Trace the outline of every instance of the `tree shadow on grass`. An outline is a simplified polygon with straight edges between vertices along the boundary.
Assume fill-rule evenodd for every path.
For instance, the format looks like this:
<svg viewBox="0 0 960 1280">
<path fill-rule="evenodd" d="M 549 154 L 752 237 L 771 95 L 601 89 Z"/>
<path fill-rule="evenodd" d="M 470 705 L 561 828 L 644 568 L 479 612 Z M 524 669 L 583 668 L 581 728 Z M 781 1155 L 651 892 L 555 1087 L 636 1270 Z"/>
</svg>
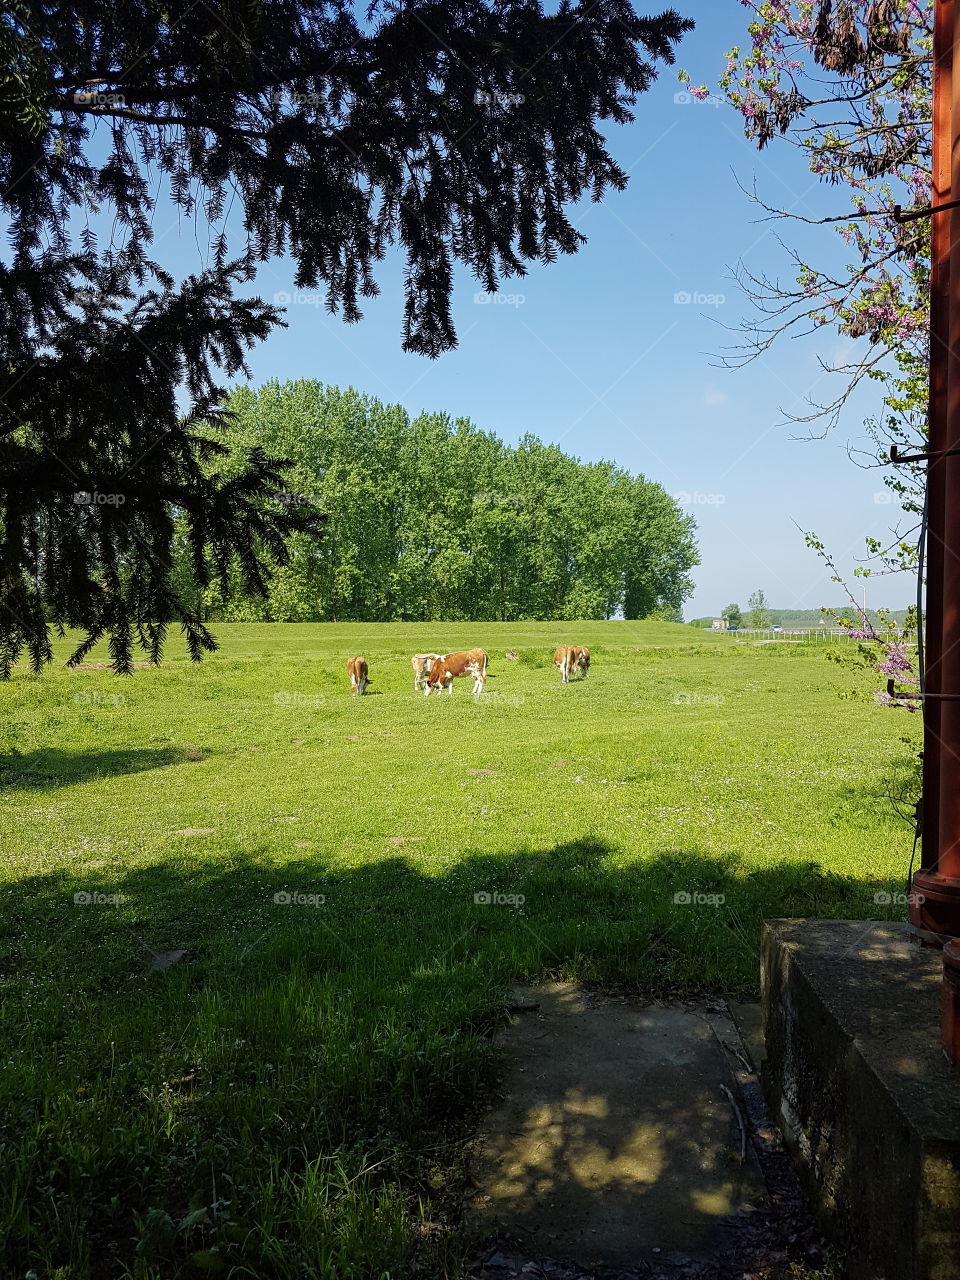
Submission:
<svg viewBox="0 0 960 1280">
<path fill-rule="evenodd" d="M 126 1276 L 137 1247 L 164 1280 L 198 1275 L 195 1253 L 214 1247 L 225 1264 L 262 1277 L 407 1275 L 416 1258 L 428 1274 L 445 1275 L 458 1245 L 446 1232 L 410 1231 L 410 1222 L 456 1221 L 464 1185 L 448 1174 L 499 1076 L 493 1037 L 513 983 L 549 975 L 617 985 L 645 996 L 713 990 L 750 994 L 757 985 L 760 921 L 767 916 L 869 917 L 884 912 L 872 902 L 877 885 L 809 864 L 757 868 L 737 857 L 665 850 L 642 862 L 626 862 L 612 845 L 588 837 L 561 845 L 494 856 L 469 852 L 439 875 L 420 867 L 415 854 L 344 869 L 322 857 L 292 861 L 222 853 L 206 861 L 61 870 L 16 881 L 0 899 L 0 1029 L 9 1052 L 0 1079 L 0 1130 L 6 1136 L 11 1197 L 0 1206 L 7 1274 L 64 1267 L 77 1276 Z M 163 969 L 150 968 L 155 958 L 179 950 L 185 957 Z M 146 1222 L 150 1209 L 164 1216 L 156 1240 Z"/>
<path fill-rule="evenodd" d="M 381 947 L 398 948 L 409 964 L 424 965 L 440 956 L 505 958 L 515 980 L 542 971 L 633 982 L 661 993 L 684 989 L 746 991 L 755 987 L 760 921 L 771 916 L 871 919 L 882 916 L 873 896 L 881 889 L 901 890 L 900 880 L 847 877 L 811 861 L 758 867 L 740 856 L 668 849 L 642 860 L 623 862 L 616 847 L 602 840 L 588 838 L 528 852 L 485 855 L 468 852 L 441 875 L 422 871 L 415 852 L 344 869 L 319 853 L 282 862 L 253 854 L 195 860 L 187 871 L 182 862 L 52 872 L 19 880 L 0 915 L 2 929 L 12 901 L 20 921 L 32 916 L 41 927 L 55 918 L 88 941 L 90 962 L 98 968 L 98 945 L 135 928 L 160 949 L 188 948 L 227 973 L 242 962 L 255 968 L 261 932 L 271 939 L 341 937 L 343 949 L 360 963 Z M 177 763 L 176 752 L 104 752 L 80 777 Z M 113 912 L 76 912 L 75 893 L 121 894 L 124 900 Z M 289 901 L 274 902 L 274 894 L 293 895 Z"/>
<path fill-rule="evenodd" d="M 202 759 L 199 748 L 182 748 L 83 750 L 66 750 L 49 747 L 23 753 L 16 750 L 0 755 L 0 790 L 51 790 L 107 777 L 139 772 Z"/>
<path fill-rule="evenodd" d="M 902 738 L 902 749 L 873 771 L 868 779 L 861 779 L 843 788 L 840 794 L 853 801 L 862 809 L 867 804 L 866 812 L 873 815 L 880 809 L 897 816 L 909 826 L 915 822 L 915 808 L 922 791 L 922 762 L 915 744 Z"/>
</svg>

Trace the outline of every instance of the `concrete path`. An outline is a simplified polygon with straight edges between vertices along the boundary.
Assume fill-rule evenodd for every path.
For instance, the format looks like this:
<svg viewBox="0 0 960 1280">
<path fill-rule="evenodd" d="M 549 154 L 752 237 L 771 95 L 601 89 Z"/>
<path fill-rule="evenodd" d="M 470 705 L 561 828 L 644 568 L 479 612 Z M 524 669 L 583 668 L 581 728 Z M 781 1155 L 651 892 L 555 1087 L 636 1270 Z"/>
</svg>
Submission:
<svg viewBox="0 0 960 1280">
<path fill-rule="evenodd" d="M 517 995 L 514 1014 L 501 1040 L 508 1059 L 505 1103 L 488 1117 L 473 1173 L 479 1188 L 472 1214 L 480 1230 L 522 1242 L 534 1253 L 573 1259 L 586 1267 L 605 1265 L 634 1266 L 680 1251 L 686 1257 L 704 1257 L 722 1246 L 727 1220 L 750 1209 L 765 1193 L 751 1144 L 743 1143 L 736 1078 L 739 1037 L 722 1009 L 650 1006 L 632 1010 L 626 1001 L 594 996 L 576 984 L 552 983 Z"/>
</svg>

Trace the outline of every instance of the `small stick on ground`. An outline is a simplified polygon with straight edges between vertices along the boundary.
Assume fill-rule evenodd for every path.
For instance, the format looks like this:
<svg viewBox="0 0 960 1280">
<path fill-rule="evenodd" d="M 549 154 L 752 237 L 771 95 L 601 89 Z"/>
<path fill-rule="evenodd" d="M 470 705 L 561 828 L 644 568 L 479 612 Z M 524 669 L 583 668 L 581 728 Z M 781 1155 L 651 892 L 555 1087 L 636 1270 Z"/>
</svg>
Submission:
<svg viewBox="0 0 960 1280">
<path fill-rule="evenodd" d="M 741 1163 L 745 1162 L 746 1156 L 746 1128 L 742 1112 L 733 1095 L 729 1088 L 725 1085 L 721 1083 L 720 1087 L 727 1097 L 736 1116 L 740 1130 L 741 1146 Z"/>
<path fill-rule="evenodd" d="M 733 1050 L 736 1056 L 747 1073 L 752 1076 L 756 1076 L 756 1070 L 750 1062 L 739 1049 L 735 1048 Z"/>
</svg>

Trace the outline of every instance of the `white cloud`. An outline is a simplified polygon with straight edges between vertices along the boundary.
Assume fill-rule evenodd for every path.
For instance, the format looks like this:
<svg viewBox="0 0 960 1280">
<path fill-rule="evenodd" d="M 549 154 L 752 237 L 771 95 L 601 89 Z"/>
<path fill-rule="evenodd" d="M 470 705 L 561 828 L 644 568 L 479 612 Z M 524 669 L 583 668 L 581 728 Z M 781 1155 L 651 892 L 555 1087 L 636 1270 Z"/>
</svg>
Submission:
<svg viewBox="0 0 960 1280">
<path fill-rule="evenodd" d="M 705 406 L 714 407 L 727 403 L 728 397 L 726 393 L 712 385 L 707 388 L 702 398 L 702 402 Z"/>
</svg>

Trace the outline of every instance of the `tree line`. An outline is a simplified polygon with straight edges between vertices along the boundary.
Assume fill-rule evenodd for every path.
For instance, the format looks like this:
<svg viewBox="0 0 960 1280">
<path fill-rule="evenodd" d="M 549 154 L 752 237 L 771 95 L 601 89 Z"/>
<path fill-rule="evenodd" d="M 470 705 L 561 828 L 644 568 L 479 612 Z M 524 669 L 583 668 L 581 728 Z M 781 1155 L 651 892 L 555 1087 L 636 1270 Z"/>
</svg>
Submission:
<svg viewBox="0 0 960 1280">
<path fill-rule="evenodd" d="M 312 511 L 321 531 L 294 533 L 288 540 L 288 563 L 271 565 L 267 595 L 259 600 L 245 591 L 239 565 L 232 569 L 227 591 L 216 578 L 201 589 L 196 586 L 186 534 L 176 542 L 177 583 L 185 603 L 210 620 L 329 621 L 584 619 L 664 617 L 680 620 L 682 603 L 694 589 L 689 572 L 699 561 L 694 524 L 660 485 L 608 462 L 584 463 L 529 434 L 513 447 L 467 420 L 433 412 L 411 417 L 405 409 L 356 392 L 304 380 L 236 388 L 228 398 L 228 415 L 217 434 L 230 453 L 215 463 L 221 473 L 241 475 L 253 448 L 292 463 L 273 499 L 279 506 Z"/>
</svg>

